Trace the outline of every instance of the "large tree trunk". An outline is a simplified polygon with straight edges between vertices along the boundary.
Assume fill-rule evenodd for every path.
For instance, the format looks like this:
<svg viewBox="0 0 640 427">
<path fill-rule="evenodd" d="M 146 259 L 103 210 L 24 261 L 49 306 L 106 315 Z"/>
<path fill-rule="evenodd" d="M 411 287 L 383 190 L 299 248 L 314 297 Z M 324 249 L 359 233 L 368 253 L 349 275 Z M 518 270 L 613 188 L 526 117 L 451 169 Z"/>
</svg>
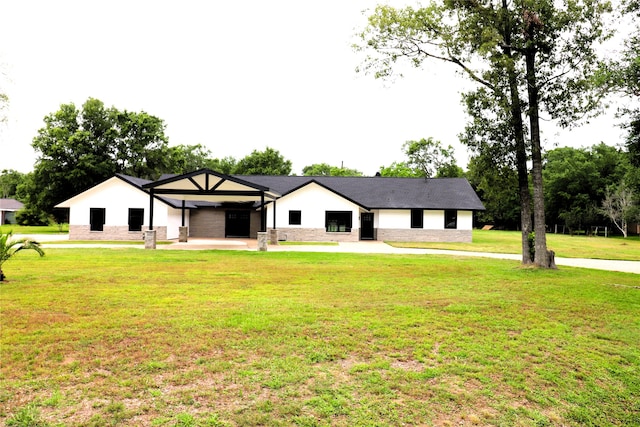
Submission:
<svg viewBox="0 0 640 427">
<path fill-rule="evenodd" d="M 534 217 L 535 247 L 535 257 L 534 262 L 537 266 L 547 268 L 553 268 L 552 255 L 547 251 L 546 236 L 546 227 L 542 173 L 542 159 L 539 122 L 539 104 L 538 89 L 536 81 L 535 55 L 536 53 L 532 39 L 529 40 L 530 45 L 525 52 L 526 70 L 529 104 L 529 112 L 531 139 L 532 167 L 533 195 Z M 528 33 L 530 37 L 533 31 L 529 29 Z"/>
<path fill-rule="evenodd" d="M 527 158 L 524 134 L 524 127 L 521 112 L 521 105 L 517 85 L 516 76 L 513 69 L 509 69 L 509 81 L 511 96 L 511 104 L 512 126 L 514 130 L 514 136 L 516 144 L 516 159 L 520 199 L 521 223 L 522 263 L 526 265 L 532 263 L 529 245 L 529 236 L 532 230 L 531 223 L 531 197 L 529 189 L 528 174 L 526 162 Z"/>
<path fill-rule="evenodd" d="M 518 144 L 516 153 L 519 187 L 521 218 L 521 235 L 522 257 L 522 263 L 526 265 L 533 262 L 530 251 L 529 239 L 532 229 L 531 216 L 531 197 L 529 189 L 528 177 L 528 173 L 526 165 L 526 151 L 523 134 L 521 132 L 522 145 Z M 519 119 L 522 127 L 522 120 L 520 115 Z"/>
<path fill-rule="evenodd" d="M 510 91 L 511 125 L 514 132 L 519 191 L 521 215 L 521 229 L 522 263 L 526 265 L 532 263 L 529 245 L 529 236 L 532 230 L 531 223 L 531 197 L 529 189 L 527 162 L 526 144 L 524 136 L 524 126 L 522 116 L 522 107 L 518 87 L 517 76 L 514 70 L 514 65 L 511 41 L 512 26 L 509 17 L 507 0 L 502 0 L 503 16 L 503 33 L 504 41 L 503 52 L 509 59 L 507 66 L 508 79 Z"/>
</svg>

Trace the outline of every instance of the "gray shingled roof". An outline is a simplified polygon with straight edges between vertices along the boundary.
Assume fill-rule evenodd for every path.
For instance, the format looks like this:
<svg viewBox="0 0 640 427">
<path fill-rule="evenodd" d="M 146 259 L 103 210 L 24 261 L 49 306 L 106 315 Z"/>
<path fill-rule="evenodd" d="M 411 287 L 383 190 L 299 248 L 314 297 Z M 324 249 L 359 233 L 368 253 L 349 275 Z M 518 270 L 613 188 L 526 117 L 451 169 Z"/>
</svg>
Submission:
<svg viewBox="0 0 640 427">
<path fill-rule="evenodd" d="M 14 199 L 8 198 L 0 198 L 0 210 L 7 211 L 16 211 L 20 210 L 24 207 L 23 203 L 20 202 Z"/>
<path fill-rule="evenodd" d="M 436 178 L 432 179 L 416 178 L 362 177 L 339 177 L 323 176 L 317 177 L 295 176 L 237 176 L 241 179 L 266 186 L 280 194 L 285 195 L 312 182 L 315 182 L 367 209 L 432 209 L 485 210 L 484 206 L 473 189 L 465 178 Z"/>
<path fill-rule="evenodd" d="M 428 209 L 485 210 L 484 206 L 473 189 L 465 178 L 435 178 L 429 179 L 415 178 L 372 177 L 296 176 L 242 175 L 233 176 L 254 184 L 264 186 L 284 196 L 296 190 L 314 182 L 343 197 L 367 209 Z M 152 181 L 120 174 L 116 174 L 120 178 L 141 189 L 143 185 Z M 180 207 L 181 202 L 166 198 L 160 198 L 173 207 Z M 198 206 L 211 205 L 211 203 L 192 202 L 186 205 L 190 208 Z M 173 175 L 163 175 L 164 179 Z"/>
</svg>

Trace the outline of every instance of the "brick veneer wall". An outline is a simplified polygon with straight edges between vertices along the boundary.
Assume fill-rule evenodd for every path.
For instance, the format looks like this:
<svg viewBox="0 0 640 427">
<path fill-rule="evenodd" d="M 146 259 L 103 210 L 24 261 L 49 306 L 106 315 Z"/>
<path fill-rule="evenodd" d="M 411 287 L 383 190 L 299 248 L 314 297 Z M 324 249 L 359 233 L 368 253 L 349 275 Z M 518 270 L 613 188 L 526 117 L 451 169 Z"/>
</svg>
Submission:
<svg viewBox="0 0 640 427">
<path fill-rule="evenodd" d="M 330 241 L 355 242 L 359 240 L 359 229 L 354 228 L 349 232 L 328 232 L 323 228 L 280 228 L 278 231 L 278 240 L 311 242 L 312 241 Z"/>
<path fill-rule="evenodd" d="M 90 225 L 69 225 L 69 240 L 122 240 L 135 241 L 137 240 L 144 241 L 144 231 L 149 229 L 144 226 L 142 231 L 132 232 L 128 230 L 128 226 L 104 226 L 104 230 L 102 232 L 90 231 Z M 156 231 L 156 240 L 167 240 L 167 231 L 166 226 L 157 227 L 153 226 Z"/>
<path fill-rule="evenodd" d="M 201 208 L 199 209 L 194 209 L 190 211 L 189 226 L 189 236 L 194 237 L 202 237 L 225 238 L 225 211 L 220 209 L 210 208 Z"/>
<path fill-rule="evenodd" d="M 472 240 L 472 234 L 471 230 L 440 230 L 418 229 L 377 229 L 377 240 L 382 241 L 413 241 L 436 242 L 463 242 L 470 243 Z M 354 229 L 350 232 L 326 232 L 324 228 L 278 228 L 279 240 L 296 241 L 333 241 L 352 242 L 359 241 L 359 229 Z"/>
<path fill-rule="evenodd" d="M 452 229 L 442 230 L 416 229 L 377 229 L 377 239 L 382 241 L 429 242 L 463 242 L 468 243 L 472 242 L 472 230 L 456 230 Z"/>
</svg>

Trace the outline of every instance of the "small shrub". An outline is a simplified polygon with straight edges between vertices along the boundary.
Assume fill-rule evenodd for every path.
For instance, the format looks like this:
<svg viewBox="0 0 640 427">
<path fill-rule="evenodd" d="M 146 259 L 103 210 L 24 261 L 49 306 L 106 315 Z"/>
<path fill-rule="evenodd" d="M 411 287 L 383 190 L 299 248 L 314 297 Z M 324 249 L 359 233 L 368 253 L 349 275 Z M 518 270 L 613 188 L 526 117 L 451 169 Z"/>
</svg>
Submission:
<svg viewBox="0 0 640 427">
<path fill-rule="evenodd" d="M 209 427 L 228 427 L 230 424 L 221 420 L 217 414 L 215 414 L 207 418 L 204 422 L 204 426 Z"/>
<path fill-rule="evenodd" d="M 34 404 L 30 404 L 25 407 L 21 409 L 15 414 L 11 418 L 7 419 L 6 424 L 7 427 L 46 427 L 50 425 L 46 422 L 41 420 L 39 410 Z"/>
<path fill-rule="evenodd" d="M 43 406 L 53 407 L 59 407 L 63 399 L 63 397 L 62 393 L 58 390 L 54 390 L 52 393 L 51 397 L 50 397 L 42 402 Z"/>
<path fill-rule="evenodd" d="M 531 261 L 535 259 L 535 232 L 530 232 L 528 236 L 528 244 Z"/>
<path fill-rule="evenodd" d="M 48 214 L 31 208 L 26 207 L 16 213 L 16 221 L 19 225 L 28 226 L 26 225 L 39 226 L 44 226 L 50 224 L 50 219 Z"/>
<path fill-rule="evenodd" d="M 192 415 L 186 413 L 182 413 L 177 415 L 177 420 L 175 424 L 172 425 L 175 427 L 194 427 L 198 425 L 195 419 Z"/>
</svg>

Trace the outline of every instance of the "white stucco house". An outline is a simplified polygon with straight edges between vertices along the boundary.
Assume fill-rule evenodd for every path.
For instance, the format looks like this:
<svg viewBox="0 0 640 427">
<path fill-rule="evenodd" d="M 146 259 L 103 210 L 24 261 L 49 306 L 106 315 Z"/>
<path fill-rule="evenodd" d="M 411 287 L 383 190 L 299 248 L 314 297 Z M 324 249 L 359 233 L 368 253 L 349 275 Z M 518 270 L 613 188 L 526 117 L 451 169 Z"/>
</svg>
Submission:
<svg viewBox="0 0 640 427">
<path fill-rule="evenodd" d="M 209 170 L 201 170 L 189 174 L 162 177 L 157 181 L 149 181 L 119 174 L 56 206 L 69 209 L 70 240 L 142 240 L 142 231 L 152 228 L 156 231 L 158 239 L 177 239 L 180 226 L 188 227 L 189 237 L 225 238 L 230 237 L 255 238 L 259 230 L 276 234 L 278 240 L 301 241 L 347 241 L 370 240 L 403 241 L 471 241 L 473 212 L 485 208 L 465 178 L 424 179 L 420 178 L 271 176 L 230 176 Z"/>
</svg>

